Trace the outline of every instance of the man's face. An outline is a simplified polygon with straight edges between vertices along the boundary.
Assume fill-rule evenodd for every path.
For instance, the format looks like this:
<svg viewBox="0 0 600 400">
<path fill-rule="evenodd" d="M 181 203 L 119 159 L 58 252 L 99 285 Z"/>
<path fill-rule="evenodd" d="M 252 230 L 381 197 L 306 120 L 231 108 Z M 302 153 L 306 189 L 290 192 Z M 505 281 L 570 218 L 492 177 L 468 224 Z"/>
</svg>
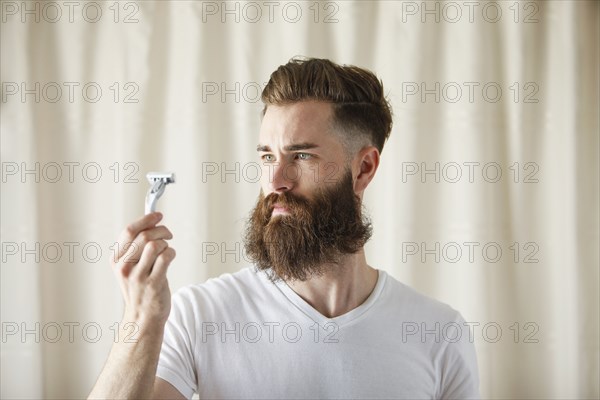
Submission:
<svg viewBox="0 0 600 400">
<path fill-rule="evenodd" d="M 302 102 L 283 106 L 269 106 L 262 123 L 258 148 L 263 168 L 260 197 L 250 219 L 245 238 L 247 255 L 262 269 L 270 268 L 277 277 L 289 280 L 305 280 L 325 272 L 326 267 L 337 263 L 342 255 L 357 252 L 371 236 L 370 222 L 362 217 L 360 199 L 354 191 L 352 171 L 346 160 L 345 150 L 338 137 L 331 131 L 331 104 L 314 102 Z"/>
<path fill-rule="evenodd" d="M 344 148 L 338 136 L 333 133 L 332 122 L 332 104 L 321 102 L 300 102 L 288 105 L 278 106 L 272 105 L 268 107 L 263 119 L 260 131 L 258 149 L 262 167 L 261 184 L 263 194 L 267 196 L 271 193 L 290 192 L 308 199 L 315 190 L 339 181 L 345 172 L 346 161 Z M 276 208 L 276 214 L 285 212 Z"/>
</svg>

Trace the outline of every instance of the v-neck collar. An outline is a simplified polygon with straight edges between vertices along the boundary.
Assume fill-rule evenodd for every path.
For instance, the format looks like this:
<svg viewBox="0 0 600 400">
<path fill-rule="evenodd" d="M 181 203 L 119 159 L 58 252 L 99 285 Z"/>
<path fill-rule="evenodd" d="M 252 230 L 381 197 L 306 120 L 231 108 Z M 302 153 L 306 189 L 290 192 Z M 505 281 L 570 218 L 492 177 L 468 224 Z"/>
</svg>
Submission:
<svg viewBox="0 0 600 400">
<path fill-rule="evenodd" d="M 281 292 L 290 302 L 311 319 L 319 324 L 334 323 L 339 327 L 346 325 L 357 319 L 361 316 L 373 306 L 381 295 L 387 279 L 387 272 L 378 269 L 378 278 L 375 287 L 367 299 L 357 307 L 339 316 L 333 318 L 329 318 L 320 313 L 300 296 L 283 280 L 278 280 L 274 283 Z"/>
</svg>

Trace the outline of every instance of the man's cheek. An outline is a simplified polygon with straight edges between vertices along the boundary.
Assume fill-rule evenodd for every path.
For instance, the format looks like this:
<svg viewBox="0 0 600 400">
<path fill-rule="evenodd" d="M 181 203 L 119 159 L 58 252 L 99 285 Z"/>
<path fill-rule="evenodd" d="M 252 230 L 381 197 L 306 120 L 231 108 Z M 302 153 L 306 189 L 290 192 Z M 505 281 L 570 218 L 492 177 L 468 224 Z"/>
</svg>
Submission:
<svg viewBox="0 0 600 400">
<path fill-rule="evenodd" d="M 343 177 L 343 170 L 338 163 L 330 161 L 328 162 L 321 163 L 308 166 L 306 173 L 307 177 L 310 177 L 310 182 L 317 186 L 317 187 L 330 186 L 334 185 L 340 182 Z"/>
<path fill-rule="evenodd" d="M 273 164 L 261 163 L 261 175 L 260 180 L 261 188 L 261 192 L 266 196 L 268 193 L 267 189 L 270 182 L 272 182 L 274 177 L 274 169 L 272 165 Z"/>
</svg>

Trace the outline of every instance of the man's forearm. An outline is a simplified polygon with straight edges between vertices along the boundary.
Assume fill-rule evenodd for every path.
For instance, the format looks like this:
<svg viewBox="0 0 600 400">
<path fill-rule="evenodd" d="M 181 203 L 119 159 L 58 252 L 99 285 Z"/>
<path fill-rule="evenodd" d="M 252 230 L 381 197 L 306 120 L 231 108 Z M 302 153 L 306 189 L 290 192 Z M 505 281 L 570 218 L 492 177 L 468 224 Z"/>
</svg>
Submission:
<svg viewBox="0 0 600 400">
<path fill-rule="evenodd" d="M 121 324 L 120 341 L 114 344 L 107 361 L 88 399 L 145 399 L 152 398 L 154 382 L 164 333 L 164 326 L 141 328 L 136 337 L 126 340 L 131 331 L 123 330 L 124 324 Z"/>
<path fill-rule="evenodd" d="M 170 312 L 171 296 L 166 276 L 167 268 L 175 256 L 175 251 L 165 242 L 174 236 L 165 226 L 156 225 L 162 218 L 162 214 L 155 212 L 146 215 L 130 224 L 122 231 L 111 264 L 121 288 L 125 302 L 123 321 L 120 327 L 119 341 L 113 345 L 107 361 L 88 398 L 118 399 L 149 398 L 153 396 L 155 378 L 164 332 L 164 328 Z M 132 322 L 135 329 L 133 337 L 131 335 Z"/>
</svg>

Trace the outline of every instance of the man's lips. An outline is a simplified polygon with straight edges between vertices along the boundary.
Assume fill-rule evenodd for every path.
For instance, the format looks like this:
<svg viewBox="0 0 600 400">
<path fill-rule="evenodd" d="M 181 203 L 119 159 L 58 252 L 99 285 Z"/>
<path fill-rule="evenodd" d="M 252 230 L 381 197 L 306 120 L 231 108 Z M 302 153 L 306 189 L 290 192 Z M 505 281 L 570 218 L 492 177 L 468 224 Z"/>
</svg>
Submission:
<svg viewBox="0 0 600 400">
<path fill-rule="evenodd" d="M 273 210 L 272 215 L 281 214 L 285 214 L 289 213 L 288 209 L 278 204 L 276 204 L 273 206 Z"/>
</svg>

